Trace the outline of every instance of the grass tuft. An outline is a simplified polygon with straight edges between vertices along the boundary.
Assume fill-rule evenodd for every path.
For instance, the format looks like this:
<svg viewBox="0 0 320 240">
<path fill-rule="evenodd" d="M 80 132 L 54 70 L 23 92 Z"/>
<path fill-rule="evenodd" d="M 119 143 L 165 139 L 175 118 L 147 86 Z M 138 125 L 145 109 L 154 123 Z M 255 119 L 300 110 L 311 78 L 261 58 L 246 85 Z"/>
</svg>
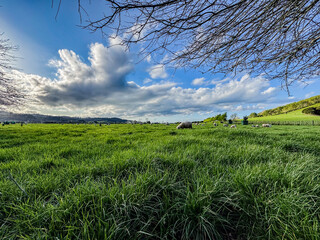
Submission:
<svg viewBox="0 0 320 240">
<path fill-rule="evenodd" d="M 106 128 L 89 125 L 42 125 L 30 124 L 23 127 L 17 126 L 4 126 L 0 131 L 0 239 L 187 239 L 225 239 L 229 240 L 242 239 L 319 239 L 320 193 L 319 128 L 314 126 L 274 126 L 270 128 L 252 128 L 248 126 L 240 126 L 236 129 L 210 126 L 195 126 L 192 131 L 176 131 L 175 126 L 161 125 L 111 125 Z"/>
</svg>

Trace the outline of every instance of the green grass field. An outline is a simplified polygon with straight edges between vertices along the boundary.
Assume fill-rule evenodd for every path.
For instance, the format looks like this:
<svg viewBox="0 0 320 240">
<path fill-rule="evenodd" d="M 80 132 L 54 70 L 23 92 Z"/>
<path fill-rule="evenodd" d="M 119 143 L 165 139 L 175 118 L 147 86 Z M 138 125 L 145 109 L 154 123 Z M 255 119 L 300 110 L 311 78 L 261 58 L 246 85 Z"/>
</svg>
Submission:
<svg viewBox="0 0 320 240">
<path fill-rule="evenodd" d="M 18 125 L 0 127 L 0 239 L 184 239 L 316 239 L 320 239 L 320 128 L 316 126 L 274 126 L 270 128 L 252 128 L 248 126 L 240 126 L 236 129 L 207 126 L 196 126 L 192 129 L 176 130 L 174 125 L 112 125 L 108 126 L 80 125 L 42 125 L 30 124 L 22 127 Z"/>
<path fill-rule="evenodd" d="M 290 112 L 286 114 L 282 114 L 270 116 L 261 117 L 253 118 L 249 118 L 249 121 L 252 122 L 272 122 L 280 121 L 278 122 L 289 121 L 320 121 L 320 116 L 315 115 L 311 115 L 302 113 L 302 110 L 306 109 L 304 108 L 298 110 Z M 319 107 L 320 105 L 320 104 L 316 104 L 314 105 L 309 106 L 306 108 L 313 107 Z"/>
</svg>

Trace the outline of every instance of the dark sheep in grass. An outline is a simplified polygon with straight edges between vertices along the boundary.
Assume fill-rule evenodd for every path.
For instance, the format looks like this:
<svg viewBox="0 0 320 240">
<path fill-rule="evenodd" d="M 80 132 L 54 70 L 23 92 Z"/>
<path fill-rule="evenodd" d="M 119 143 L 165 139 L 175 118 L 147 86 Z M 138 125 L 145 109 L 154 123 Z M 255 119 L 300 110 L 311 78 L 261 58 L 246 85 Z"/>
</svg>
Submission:
<svg viewBox="0 0 320 240">
<path fill-rule="evenodd" d="M 183 122 L 179 124 L 176 128 L 177 129 L 192 128 L 192 123 L 190 122 Z"/>
</svg>

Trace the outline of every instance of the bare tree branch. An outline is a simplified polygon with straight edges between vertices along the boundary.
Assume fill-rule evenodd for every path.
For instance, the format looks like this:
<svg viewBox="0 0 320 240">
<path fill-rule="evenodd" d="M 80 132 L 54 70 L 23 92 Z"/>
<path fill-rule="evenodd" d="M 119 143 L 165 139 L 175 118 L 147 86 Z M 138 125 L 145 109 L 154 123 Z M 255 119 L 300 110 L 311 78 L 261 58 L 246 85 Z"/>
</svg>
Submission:
<svg viewBox="0 0 320 240">
<path fill-rule="evenodd" d="M 205 72 L 222 73 L 236 73 L 240 71 L 245 71 L 258 74 L 264 73 L 268 75 L 270 79 L 277 79 L 281 81 L 284 88 L 289 92 L 289 86 L 297 80 L 302 81 L 307 78 L 320 75 L 320 0 L 238 0 L 232 1 L 224 0 L 105 0 L 108 9 L 107 14 L 102 18 L 91 20 L 83 27 L 92 31 L 103 30 L 109 28 L 114 29 L 116 33 L 122 37 L 124 43 L 128 45 L 139 42 L 143 43 L 145 47 L 144 52 L 148 54 L 155 53 L 166 53 L 170 55 L 168 62 L 173 62 L 178 66 L 190 66 Z M 83 0 L 78 0 L 78 5 L 82 6 Z"/>
<path fill-rule="evenodd" d="M 3 34 L 0 34 L 0 107 L 9 106 L 17 106 L 21 104 L 24 98 L 24 95 L 20 92 L 16 86 L 14 86 L 13 80 L 9 77 L 8 76 L 7 72 L 11 70 L 12 70 L 12 63 L 15 59 L 13 55 L 12 56 L 12 51 L 18 49 L 10 44 L 8 39 L 2 38 Z"/>
</svg>

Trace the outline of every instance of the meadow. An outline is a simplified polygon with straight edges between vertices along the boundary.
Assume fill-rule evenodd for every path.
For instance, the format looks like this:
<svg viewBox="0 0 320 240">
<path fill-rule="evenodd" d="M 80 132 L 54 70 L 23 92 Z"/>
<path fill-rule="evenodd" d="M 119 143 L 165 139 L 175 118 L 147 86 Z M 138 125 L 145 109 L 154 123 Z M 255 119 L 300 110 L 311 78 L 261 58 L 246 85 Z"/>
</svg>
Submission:
<svg viewBox="0 0 320 240">
<path fill-rule="evenodd" d="M 29 124 L 22 127 L 18 124 L 0 127 L 0 239 L 187 239 L 311 239 L 320 239 L 320 143 L 320 126 L 274 126 L 270 128 L 252 128 L 248 126 L 240 126 L 236 129 L 225 128 L 221 126 L 215 127 L 209 124 L 188 129 L 176 130 L 174 125 L 93 125 L 61 125 Z"/>
</svg>

